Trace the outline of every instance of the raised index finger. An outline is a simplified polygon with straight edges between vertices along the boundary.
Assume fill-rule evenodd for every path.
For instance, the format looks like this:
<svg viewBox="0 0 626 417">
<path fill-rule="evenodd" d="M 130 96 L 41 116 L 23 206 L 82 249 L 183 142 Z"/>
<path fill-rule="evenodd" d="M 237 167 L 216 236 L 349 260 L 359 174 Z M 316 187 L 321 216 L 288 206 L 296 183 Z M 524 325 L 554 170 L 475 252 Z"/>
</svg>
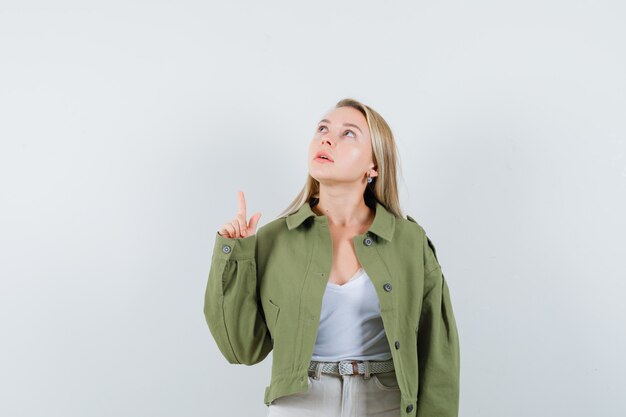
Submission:
<svg viewBox="0 0 626 417">
<path fill-rule="evenodd" d="M 247 223 L 246 210 L 245 197 L 243 191 L 239 191 L 238 194 L 238 199 L 239 205 L 238 214 L 243 217 L 243 221 L 244 225 Z"/>
</svg>

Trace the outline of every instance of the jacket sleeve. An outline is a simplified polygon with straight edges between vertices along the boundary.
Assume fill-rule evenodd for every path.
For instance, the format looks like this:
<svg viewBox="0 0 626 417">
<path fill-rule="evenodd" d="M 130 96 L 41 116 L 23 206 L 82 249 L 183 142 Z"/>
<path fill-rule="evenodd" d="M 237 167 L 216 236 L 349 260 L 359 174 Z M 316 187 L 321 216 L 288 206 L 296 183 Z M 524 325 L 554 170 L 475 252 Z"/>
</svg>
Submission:
<svg viewBox="0 0 626 417">
<path fill-rule="evenodd" d="M 256 234 L 241 238 L 227 238 L 216 233 L 215 241 L 204 301 L 204 315 L 210 331 L 219 349 L 229 363 L 252 365 L 262 361 L 272 349 L 273 343 L 265 323 L 265 317 L 258 298 L 256 250 Z"/>
<path fill-rule="evenodd" d="M 425 273 L 423 302 L 417 332 L 417 343 L 419 374 L 419 388 L 417 404 L 417 417 L 457 417 L 459 406 L 460 360 L 460 350 L 458 333 L 452 307 L 449 289 L 440 265 L 437 260 L 434 246 L 428 237 L 424 234 L 424 267 Z"/>
</svg>

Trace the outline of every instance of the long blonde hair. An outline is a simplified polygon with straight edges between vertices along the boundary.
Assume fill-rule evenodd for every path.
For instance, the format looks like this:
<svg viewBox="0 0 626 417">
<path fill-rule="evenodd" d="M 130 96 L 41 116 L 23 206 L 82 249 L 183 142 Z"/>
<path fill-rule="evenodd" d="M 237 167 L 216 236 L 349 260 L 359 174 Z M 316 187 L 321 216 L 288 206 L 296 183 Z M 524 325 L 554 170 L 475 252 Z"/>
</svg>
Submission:
<svg viewBox="0 0 626 417">
<path fill-rule="evenodd" d="M 372 178 L 372 182 L 367 184 L 363 195 L 366 203 L 369 207 L 374 208 L 376 201 L 380 202 L 386 209 L 398 217 L 404 218 L 399 202 L 397 179 L 397 171 L 399 164 L 395 139 L 389 126 L 380 114 L 368 106 L 353 98 L 345 98 L 336 103 L 335 108 L 346 107 L 351 107 L 361 112 L 366 118 L 371 138 L 373 157 L 373 162 L 377 166 L 378 176 Z M 297 196 L 277 218 L 284 217 L 297 211 L 303 204 L 308 203 L 311 199 L 315 199 L 314 204 L 319 200 L 319 182 L 308 174 L 305 185 Z"/>
</svg>

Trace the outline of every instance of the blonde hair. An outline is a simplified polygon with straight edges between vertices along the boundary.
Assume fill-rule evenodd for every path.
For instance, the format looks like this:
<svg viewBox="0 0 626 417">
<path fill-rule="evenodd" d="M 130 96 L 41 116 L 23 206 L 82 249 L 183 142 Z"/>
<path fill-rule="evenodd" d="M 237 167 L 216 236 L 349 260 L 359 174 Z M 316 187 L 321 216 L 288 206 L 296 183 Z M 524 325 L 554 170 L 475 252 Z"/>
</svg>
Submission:
<svg viewBox="0 0 626 417">
<path fill-rule="evenodd" d="M 396 145 L 392 131 L 387 123 L 380 114 L 368 106 L 352 98 L 345 98 L 336 103 L 335 108 L 346 107 L 351 107 L 361 112 L 367 120 L 372 145 L 373 161 L 377 167 L 378 177 L 372 177 L 372 182 L 367 184 L 363 196 L 366 203 L 369 207 L 374 208 L 376 201 L 380 202 L 385 208 L 396 216 L 404 218 L 399 202 L 397 179 L 397 171 L 399 163 Z M 319 199 L 319 182 L 308 174 L 305 185 L 297 196 L 277 218 L 284 217 L 295 212 L 303 205 L 313 198 L 316 204 Z"/>
</svg>

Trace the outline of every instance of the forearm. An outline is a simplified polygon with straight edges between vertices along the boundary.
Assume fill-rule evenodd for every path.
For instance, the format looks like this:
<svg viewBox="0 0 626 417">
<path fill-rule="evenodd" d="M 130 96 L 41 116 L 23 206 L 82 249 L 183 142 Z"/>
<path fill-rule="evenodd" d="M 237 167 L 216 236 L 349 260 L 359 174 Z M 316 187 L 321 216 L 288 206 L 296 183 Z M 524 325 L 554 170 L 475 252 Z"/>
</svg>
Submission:
<svg viewBox="0 0 626 417">
<path fill-rule="evenodd" d="M 218 347 L 229 363 L 251 365 L 262 361 L 272 349 L 272 344 L 258 300 L 255 251 L 256 235 L 243 238 L 225 238 L 217 233 L 204 301 L 204 313 L 207 324 Z"/>
</svg>

